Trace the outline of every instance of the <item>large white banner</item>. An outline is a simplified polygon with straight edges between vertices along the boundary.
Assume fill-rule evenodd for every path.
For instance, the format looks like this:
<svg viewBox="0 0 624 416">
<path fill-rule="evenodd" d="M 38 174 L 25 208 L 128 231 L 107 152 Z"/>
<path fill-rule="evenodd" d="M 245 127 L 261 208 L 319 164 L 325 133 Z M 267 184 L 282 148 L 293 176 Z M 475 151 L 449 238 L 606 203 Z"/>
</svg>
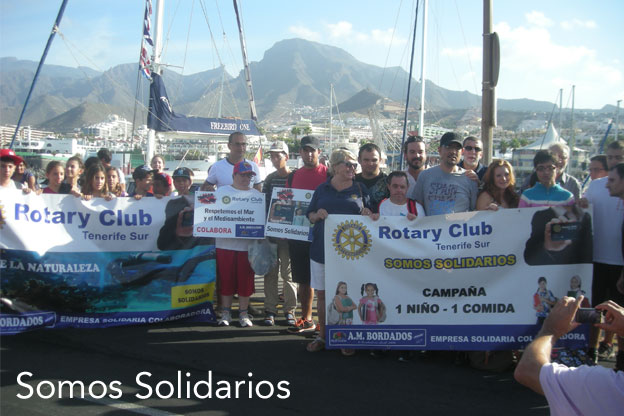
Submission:
<svg viewBox="0 0 624 416">
<path fill-rule="evenodd" d="M 215 285 L 216 256 L 213 239 L 192 237 L 190 226 L 182 225 L 182 216 L 190 203 L 185 197 L 145 198 L 138 201 L 133 198 L 116 198 L 108 202 L 99 197 L 88 202 L 70 195 L 23 195 L 21 191 L 2 189 L 0 195 L 0 283 L 3 308 L 0 314 L 0 334 L 10 334 L 41 328 L 92 328 L 176 320 L 214 321 L 212 303 Z"/>
<path fill-rule="evenodd" d="M 334 304 L 338 312 L 328 312 L 328 343 L 330 347 L 481 350 L 518 348 L 530 341 L 557 298 L 574 293 L 591 297 L 592 265 L 592 244 L 590 213 L 576 209 L 531 208 L 501 210 L 497 212 L 484 211 L 419 218 L 411 222 L 404 217 L 382 217 L 376 222 L 364 217 L 330 215 L 325 223 L 326 293 L 327 305 Z M 585 327 L 564 337 L 574 345 L 586 342 Z M 568 233 L 559 236 L 554 230 L 558 222 Z"/>
</svg>

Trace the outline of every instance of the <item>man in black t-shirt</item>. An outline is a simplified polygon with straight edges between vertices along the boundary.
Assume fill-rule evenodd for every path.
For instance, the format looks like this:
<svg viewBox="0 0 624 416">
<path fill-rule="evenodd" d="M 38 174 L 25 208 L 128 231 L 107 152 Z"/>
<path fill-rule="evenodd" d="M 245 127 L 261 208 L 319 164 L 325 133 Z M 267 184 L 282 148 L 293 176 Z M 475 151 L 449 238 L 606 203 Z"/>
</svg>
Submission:
<svg viewBox="0 0 624 416">
<path fill-rule="evenodd" d="M 386 180 L 387 175 L 380 170 L 381 158 L 381 150 L 375 143 L 367 143 L 360 147 L 358 155 L 358 161 L 363 171 L 355 176 L 355 181 L 359 182 L 365 185 L 369 192 L 371 209 L 373 213 L 377 213 L 380 202 L 389 196 Z"/>
</svg>

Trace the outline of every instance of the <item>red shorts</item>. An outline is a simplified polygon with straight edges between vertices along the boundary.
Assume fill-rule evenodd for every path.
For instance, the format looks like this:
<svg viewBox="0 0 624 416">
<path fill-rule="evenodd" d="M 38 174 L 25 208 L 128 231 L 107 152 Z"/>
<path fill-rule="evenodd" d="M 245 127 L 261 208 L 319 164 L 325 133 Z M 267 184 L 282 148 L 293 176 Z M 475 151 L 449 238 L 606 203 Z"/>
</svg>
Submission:
<svg viewBox="0 0 624 416">
<path fill-rule="evenodd" d="M 219 294 L 223 296 L 231 296 L 237 293 L 239 296 L 248 297 L 254 293 L 254 272 L 249 264 L 247 251 L 236 251 L 225 249 L 216 249 L 217 271 L 217 277 L 219 285 Z"/>
</svg>

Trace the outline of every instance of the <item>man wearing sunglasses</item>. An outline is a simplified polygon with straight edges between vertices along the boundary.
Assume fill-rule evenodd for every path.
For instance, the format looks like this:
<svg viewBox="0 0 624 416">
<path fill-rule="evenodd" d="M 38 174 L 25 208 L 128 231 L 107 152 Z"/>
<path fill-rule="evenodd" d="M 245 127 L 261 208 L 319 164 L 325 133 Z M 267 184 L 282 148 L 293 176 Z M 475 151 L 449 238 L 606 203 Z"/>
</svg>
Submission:
<svg viewBox="0 0 624 416">
<path fill-rule="evenodd" d="M 461 136 L 454 132 L 447 132 L 441 137 L 439 149 L 440 159 L 440 165 L 425 170 L 419 174 L 413 193 L 407 196 L 424 206 L 426 216 L 471 211 L 475 209 L 478 190 L 478 184 L 465 174 L 465 170 L 458 166 L 462 152 L 463 145 Z"/>
<path fill-rule="evenodd" d="M 463 159 L 458 166 L 466 170 L 471 170 L 475 172 L 478 178 L 480 182 L 487 171 L 487 167 L 480 163 L 483 153 L 483 146 L 481 140 L 473 136 L 467 136 L 463 142 Z"/>
</svg>

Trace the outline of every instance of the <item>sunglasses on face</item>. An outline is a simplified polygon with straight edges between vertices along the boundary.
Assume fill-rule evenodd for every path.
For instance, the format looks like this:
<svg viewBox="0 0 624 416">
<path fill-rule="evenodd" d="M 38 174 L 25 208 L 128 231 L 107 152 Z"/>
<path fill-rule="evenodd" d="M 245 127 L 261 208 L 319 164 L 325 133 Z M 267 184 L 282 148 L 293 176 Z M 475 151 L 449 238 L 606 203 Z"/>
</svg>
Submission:
<svg viewBox="0 0 624 416">
<path fill-rule="evenodd" d="M 348 168 L 355 169 L 353 170 L 357 169 L 358 164 L 356 163 L 349 162 L 345 162 L 345 166 Z"/>
<path fill-rule="evenodd" d="M 473 151 L 473 150 L 477 152 L 481 152 L 483 148 L 470 146 L 466 146 L 463 148 L 467 151 Z"/>
</svg>

